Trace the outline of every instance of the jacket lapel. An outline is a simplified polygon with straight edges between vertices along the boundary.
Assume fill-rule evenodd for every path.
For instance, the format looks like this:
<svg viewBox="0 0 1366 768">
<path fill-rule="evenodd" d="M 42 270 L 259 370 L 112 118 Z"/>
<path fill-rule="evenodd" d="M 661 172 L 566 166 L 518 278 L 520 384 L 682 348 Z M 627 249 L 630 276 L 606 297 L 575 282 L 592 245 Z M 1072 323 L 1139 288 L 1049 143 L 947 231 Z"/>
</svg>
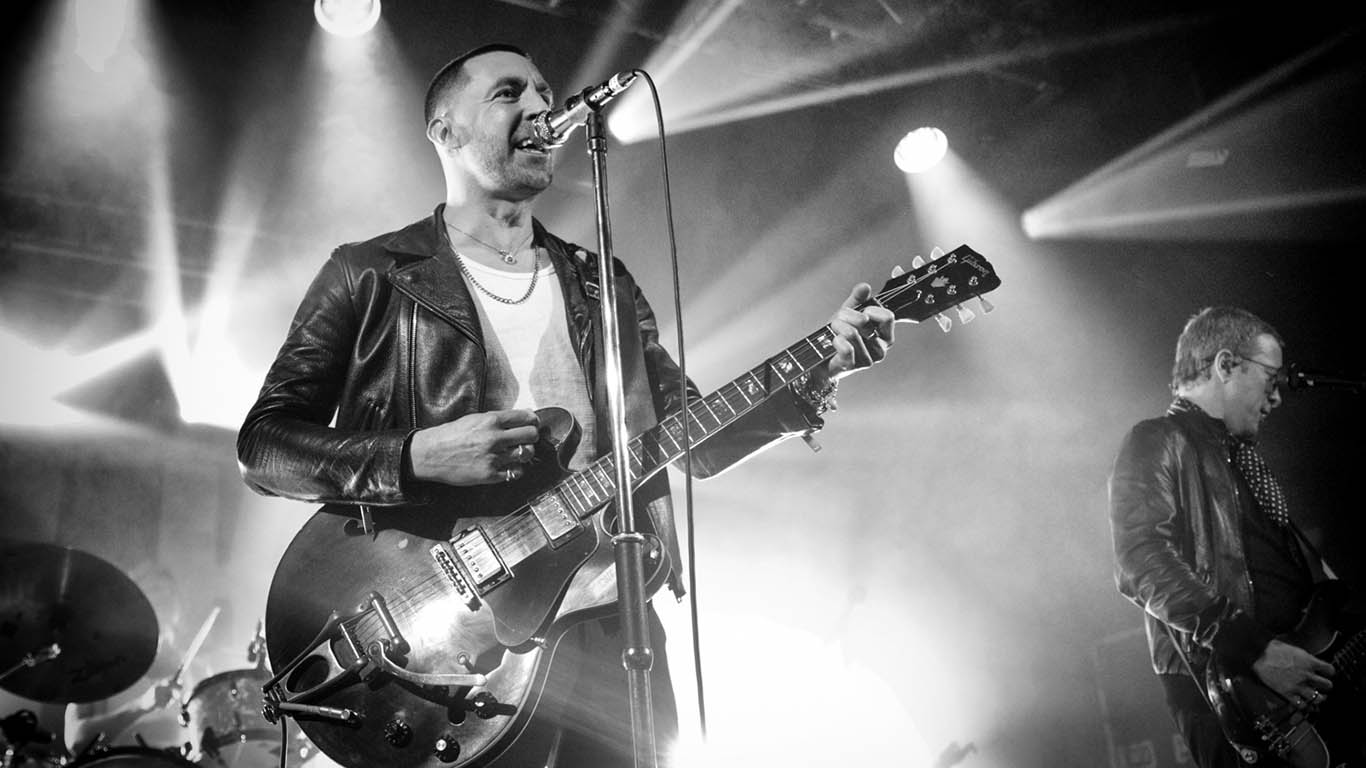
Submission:
<svg viewBox="0 0 1366 768">
<path fill-rule="evenodd" d="M 443 203 L 434 212 L 430 219 L 418 222 L 397 232 L 383 244 L 384 248 L 395 255 L 395 265 L 388 272 L 388 281 L 398 290 L 425 308 L 453 325 L 467 336 L 483 346 L 482 331 L 471 295 L 459 268 L 451 255 L 441 232 Z"/>
</svg>

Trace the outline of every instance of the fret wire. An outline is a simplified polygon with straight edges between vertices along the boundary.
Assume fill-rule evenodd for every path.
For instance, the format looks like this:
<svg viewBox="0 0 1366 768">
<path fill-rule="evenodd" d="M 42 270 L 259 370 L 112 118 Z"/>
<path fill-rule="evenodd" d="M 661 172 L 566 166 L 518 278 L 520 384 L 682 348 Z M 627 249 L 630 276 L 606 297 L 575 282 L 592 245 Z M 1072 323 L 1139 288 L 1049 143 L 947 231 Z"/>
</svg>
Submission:
<svg viewBox="0 0 1366 768">
<path fill-rule="evenodd" d="M 607 462 L 602 461 L 594 463 L 595 472 L 599 473 L 599 479 L 604 489 L 604 498 L 611 497 L 615 492 L 615 475 L 611 468 L 610 461 Z"/>
<path fill-rule="evenodd" d="M 584 510 L 585 514 L 613 497 L 615 493 L 615 487 L 614 476 L 608 480 L 600 483 L 602 490 L 600 494 L 593 492 L 586 498 Z"/>
<path fill-rule="evenodd" d="M 721 420 L 718 418 L 708 402 L 706 396 L 698 399 L 703 408 L 712 418 L 716 422 L 718 427 L 722 424 Z"/>
<path fill-rule="evenodd" d="M 753 381 L 756 389 L 758 389 L 760 401 L 761 401 L 770 394 L 763 378 L 758 375 L 759 368 L 749 370 L 748 375 Z"/>
<path fill-rule="evenodd" d="M 616 480 L 618 476 L 618 469 L 616 466 L 614 455 L 609 455 L 605 466 L 610 473 L 610 475 L 613 480 L 613 489 L 615 494 L 616 488 Z"/>
<path fill-rule="evenodd" d="M 725 390 L 727 386 L 735 388 L 733 384 L 729 384 L 717 390 L 715 396 L 720 403 L 730 412 L 730 417 L 726 420 L 728 421 L 738 415 L 737 411 L 730 403 L 725 394 Z"/>
<path fill-rule="evenodd" d="M 754 400 L 749 395 L 747 391 L 747 387 L 737 384 L 736 388 L 744 398 L 748 406 L 754 405 Z M 752 379 L 752 374 L 745 374 L 745 376 L 750 376 Z"/>
<path fill-rule="evenodd" d="M 817 356 L 816 363 L 819 363 L 819 361 L 828 355 L 823 348 L 818 344 L 813 336 L 808 336 L 805 340 L 806 343 Z"/>
<path fill-rule="evenodd" d="M 596 508 L 613 497 L 615 492 L 614 484 L 610 482 L 601 482 L 599 478 L 589 473 L 588 477 L 592 479 L 592 501 L 589 508 Z"/>
<path fill-rule="evenodd" d="M 766 398 L 772 396 L 782 386 L 783 382 L 778 377 L 777 386 L 774 386 L 774 380 L 777 375 L 777 371 L 773 364 L 774 358 L 769 358 L 759 366 L 755 368 L 755 375 Z"/>
<path fill-rule="evenodd" d="M 595 495 L 606 496 L 606 489 L 602 487 L 598 480 L 591 471 L 581 473 L 581 476 L 585 477 Z"/>
<path fill-rule="evenodd" d="M 705 436 L 708 432 L 703 426 L 701 422 L 697 419 L 692 406 L 690 406 L 686 414 L 686 418 L 691 419 L 690 425 L 690 429 L 695 439 L 698 436 Z"/>
<path fill-rule="evenodd" d="M 572 483 L 563 483 L 562 488 L 569 494 L 567 499 L 573 509 L 578 513 L 586 512 L 590 507 L 582 497 L 577 494 L 577 490 Z"/>
<path fill-rule="evenodd" d="M 581 497 L 585 499 L 586 508 L 591 508 L 595 506 L 595 494 L 592 488 L 585 480 L 581 474 L 573 476 L 573 481 Z"/>
<path fill-rule="evenodd" d="M 663 432 L 673 444 L 673 451 L 681 451 L 683 447 L 682 442 L 673 433 L 669 427 L 671 424 L 677 426 L 677 420 L 673 415 L 661 422 L 660 426 Z"/>
<path fill-rule="evenodd" d="M 650 462 L 651 468 L 660 466 L 666 463 L 670 458 L 670 451 L 666 449 L 664 442 L 659 438 L 663 431 L 658 425 L 647 433 L 650 439 L 647 442 L 651 449 Z"/>
<path fill-rule="evenodd" d="M 628 462 L 628 481 L 633 484 L 635 480 L 643 475 L 644 462 L 634 451 L 630 451 Z"/>
</svg>

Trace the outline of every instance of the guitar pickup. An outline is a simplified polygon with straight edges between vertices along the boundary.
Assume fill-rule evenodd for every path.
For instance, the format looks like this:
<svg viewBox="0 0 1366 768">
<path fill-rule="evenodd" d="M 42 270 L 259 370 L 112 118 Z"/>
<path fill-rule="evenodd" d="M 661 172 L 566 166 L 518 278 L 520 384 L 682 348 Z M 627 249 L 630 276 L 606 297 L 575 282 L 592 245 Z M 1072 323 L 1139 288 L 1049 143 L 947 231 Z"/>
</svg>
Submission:
<svg viewBox="0 0 1366 768">
<path fill-rule="evenodd" d="M 466 601 L 474 600 L 477 607 L 477 596 L 509 579 L 512 575 L 481 527 L 465 529 L 450 541 L 451 549 L 455 559 L 456 572 L 469 577 L 466 586 L 468 594 Z"/>
<path fill-rule="evenodd" d="M 540 525 L 547 540 L 552 548 L 556 548 L 570 539 L 582 529 L 579 521 L 558 494 L 550 493 L 532 501 L 529 506 Z"/>
</svg>

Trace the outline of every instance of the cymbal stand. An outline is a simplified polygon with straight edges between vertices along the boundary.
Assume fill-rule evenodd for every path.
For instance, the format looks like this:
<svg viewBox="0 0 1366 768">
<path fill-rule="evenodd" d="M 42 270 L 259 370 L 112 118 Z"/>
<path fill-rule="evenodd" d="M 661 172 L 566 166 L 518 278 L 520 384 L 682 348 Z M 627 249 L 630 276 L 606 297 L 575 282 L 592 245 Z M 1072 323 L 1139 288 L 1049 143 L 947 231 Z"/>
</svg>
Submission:
<svg viewBox="0 0 1366 768">
<path fill-rule="evenodd" d="M 59 644 L 53 643 L 26 655 L 20 659 L 18 663 L 0 673 L 0 681 L 25 668 L 31 668 L 57 658 L 61 653 L 61 648 Z"/>
</svg>

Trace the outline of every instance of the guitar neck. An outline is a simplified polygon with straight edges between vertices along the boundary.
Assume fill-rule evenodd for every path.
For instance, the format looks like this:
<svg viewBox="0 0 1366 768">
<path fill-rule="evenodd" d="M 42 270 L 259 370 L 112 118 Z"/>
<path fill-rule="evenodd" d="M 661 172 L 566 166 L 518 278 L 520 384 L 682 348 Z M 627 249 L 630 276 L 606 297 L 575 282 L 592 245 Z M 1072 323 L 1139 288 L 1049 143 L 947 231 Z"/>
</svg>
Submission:
<svg viewBox="0 0 1366 768">
<path fill-rule="evenodd" d="M 1353 688 L 1359 688 L 1366 682 L 1363 678 L 1363 667 L 1366 667 L 1366 629 L 1358 631 L 1337 649 L 1329 661 L 1333 664 L 1337 672 L 1334 682 L 1343 683 Z"/>
<path fill-rule="evenodd" d="M 698 445 L 834 355 L 834 332 L 827 324 L 709 395 L 690 401 L 685 412 L 674 413 L 628 443 L 629 469 L 627 476 L 633 488 L 684 454 L 689 444 Z M 950 322 L 941 312 L 998 287 L 1001 281 L 985 258 L 965 245 L 917 266 L 910 272 L 898 271 L 870 301 L 891 311 L 896 321 L 915 322 L 938 316 L 941 328 L 947 332 Z M 617 473 L 612 455 L 603 457 L 528 503 L 552 537 L 560 535 L 615 497 Z M 964 323 L 972 313 L 964 313 Z"/>
<path fill-rule="evenodd" d="M 634 487 L 686 453 L 688 444 L 699 444 L 788 386 L 795 379 L 818 366 L 834 354 L 832 329 L 826 325 L 706 396 L 689 400 L 688 408 L 665 417 L 659 424 L 630 440 L 627 447 L 630 483 Z M 616 464 L 611 454 L 600 458 L 547 492 L 546 496 L 558 495 L 560 504 L 580 520 L 616 496 Z"/>
</svg>

